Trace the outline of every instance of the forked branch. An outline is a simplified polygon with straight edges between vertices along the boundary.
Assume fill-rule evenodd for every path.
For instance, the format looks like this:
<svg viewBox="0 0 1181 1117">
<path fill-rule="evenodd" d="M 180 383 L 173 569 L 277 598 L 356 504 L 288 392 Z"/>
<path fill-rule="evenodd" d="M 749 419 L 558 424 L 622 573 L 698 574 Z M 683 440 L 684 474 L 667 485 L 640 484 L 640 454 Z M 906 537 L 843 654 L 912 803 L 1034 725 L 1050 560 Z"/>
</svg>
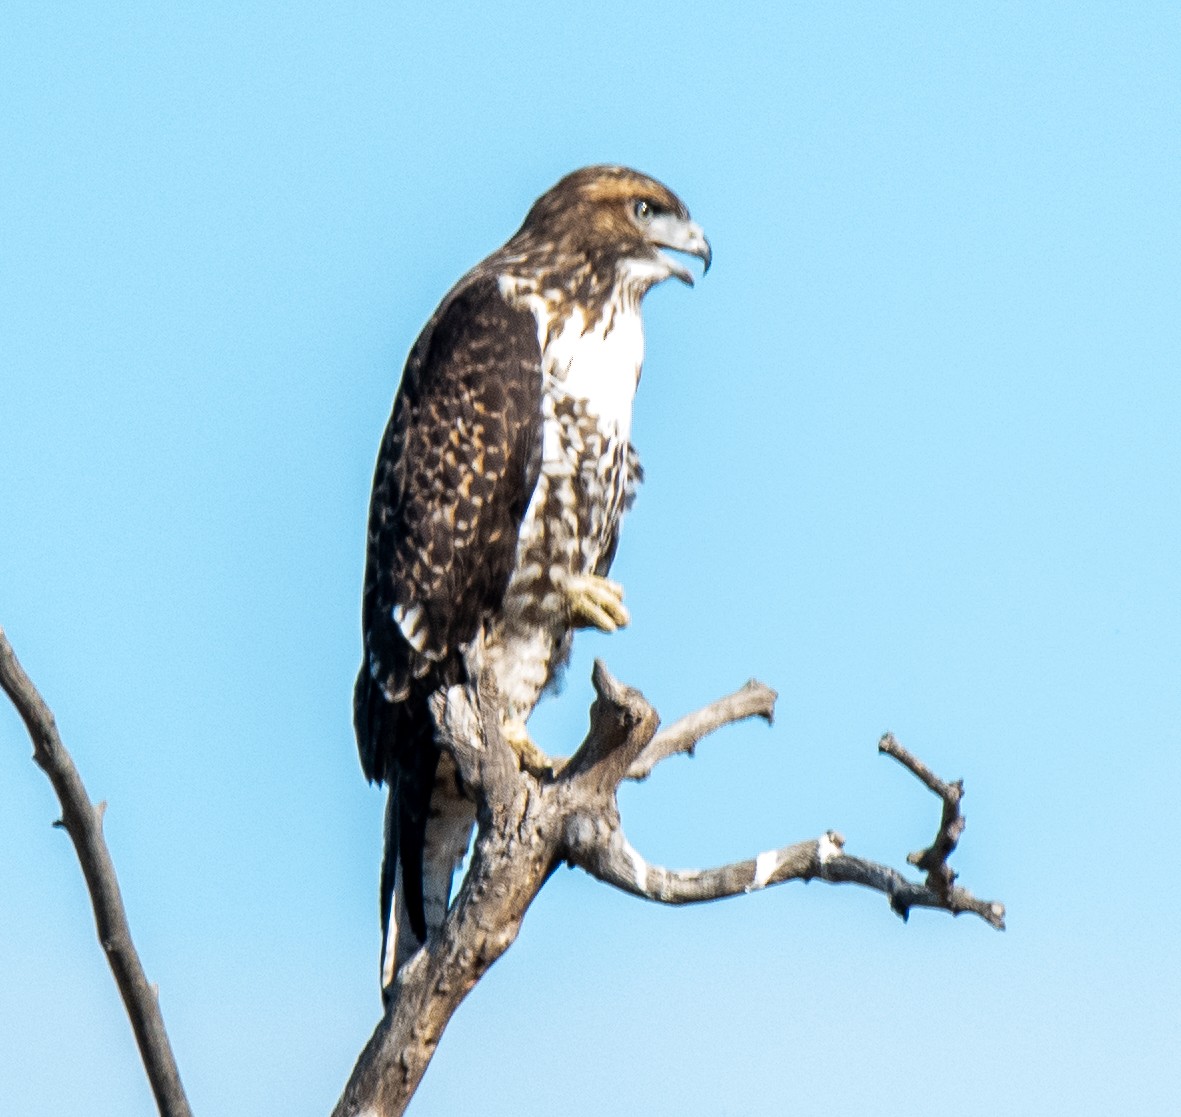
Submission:
<svg viewBox="0 0 1181 1117">
<path fill-rule="evenodd" d="M 641 781 L 647 778 L 660 761 L 682 753 L 692 756 L 698 743 L 706 736 L 725 726 L 754 717 L 760 717 L 769 725 L 773 723 L 774 709 L 778 696 L 773 689 L 753 678 L 738 690 L 684 717 L 656 734 L 627 772 L 627 780 Z"/>
<path fill-rule="evenodd" d="M 886 894 L 893 909 L 904 917 L 914 906 L 977 914 L 994 927 L 1004 928 L 1004 908 L 998 903 L 978 901 L 963 889 L 947 884 L 947 859 L 964 825 L 958 807 L 960 786 L 944 784 L 894 742 L 888 750 L 944 799 L 944 815 L 933 847 L 911 858 L 928 873 L 927 883 L 910 881 L 895 869 L 846 854 L 844 838 L 835 830 L 730 864 L 705 870 L 675 870 L 649 864 L 625 837 L 615 796 L 622 781 L 646 778 L 662 759 L 691 751 L 704 736 L 726 725 L 757 715 L 771 721 L 776 694 L 757 681 L 656 733 L 656 715 L 641 693 L 620 683 L 597 661 L 591 678 L 596 692 L 588 738 L 552 778 L 541 780 L 517 771 L 508 782 L 517 795 L 506 795 L 505 750 L 483 684 L 478 702 L 462 688 L 453 688 L 434 705 L 440 740 L 454 755 L 478 807 L 479 826 L 472 865 L 442 927 L 401 971 L 389 1008 L 360 1059 L 334 1117 L 394 1117 L 404 1111 L 451 1016 L 469 990 L 515 938 L 527 908 L 558 864 L 567 862 L 624 891 L 662 904 L 696 903 L 758 890 L 791 880 L 855 883 Z M 479 773 L 495 770 L 495 777 L 487 782 Z M 502 758 L 489 769 L 489 753 Z"/>
<path fill-rule="evenodd" d="M 879 751 L 895 758 L 944 801 L 938 835 L 928 849 L 910 854 L 907 861 L 928 873 L 925 885 L 909 880 L 891 867 L 846 854 L 844 837 L 834 829 L 820 836 L 759 853 L 755 857 L 709 869 L 674 870 L 648 863 L 626 838 L 620 825 L 605 827 L 586 817 L 568 824 L 569 859 L 600 880 L 636 896 L 666 904 L 700 903 L 754 891 L 792 880 L 823 880 L 832 883 L 853 883 L 884 893 L 894 911 L 905 920 L 914 906 L 976 915 L 997 929 L 1004 929 L 1004 906 L 998 902 L 979 900 L 954 884 L 956 875 L 946 863 L 966 824 L 958 806 L 963 794 L 962 782 L 944 782 L 888 734 L 879 743 Z M 772 721 L 775 692 L 753 680 L 738 691 L 683 719 L 655 736 L 626 772 L 629 779 L 644 779 L 661 759 L 684 752 L 691 753 L 701 738 L 723 726 L 756 715 Z"/>
<path fill-rule="evenodd" d="M 599 661 L 591 677 L 596 691 L 588 736 L 567 763 L 554 765 L 556 774 L 540 780 L 520 770 L 500 731 L 497 698 L 484 679 L 476 691 L 452 686 L 433 705 L 440 743 L 451 753 L 477 808 L 478 830 L 470 868 L 442 926 L 400 971 L 386 1013 L 363 1051 L 336 1108 L 334 1117 L 394 1117 L 403 1113 L 426 1070 L 446 1026 L 465 996 L 515 939 L 527 909 L 555 868 L 565 861 L 630 894 L 666 904 L 696 903 L 758 890 L 796 879 L 858 884 L 883 893 L 904 920 L 915 906 L 976 915 L 1000 930 L 1004 927 L 1004 905 L 977 899 L 957 884 L 947 861 L 963 832 L 962 784 L 944 782 L 887 734 L 879 749 L 899 761 L 943 801 L 942 817 L 932 845 L 907 860 L 926 874 L 925 882 L 911 881 L 895 869 L 847 854 L 843 837 L 835 830 L 714 869 L 675 870 L 649 864 L 624 835 L 616 795 L 623 780 L 644 780 L 662 759 L 692 751 L 700 740 L 721 727 L 754 716 L 772 720 L 775 693 L 757 681 L 656 733 L 657 716 L 640 692 L 617 682 Z M 73 839 L 92 899 L 99 935 L 127 1009 L 161 1115 L 191 1117 L 155 996 L 133 946 L 114 871 L 101 829 L 103 806 L 93 806 L 57 732 L 53 716 L 20 665 L 0 629 L 0 684 L 22 717 L 34 744 L 34 759 L 47 772 L 62 804 L 62 825 Z"/>
</svg>

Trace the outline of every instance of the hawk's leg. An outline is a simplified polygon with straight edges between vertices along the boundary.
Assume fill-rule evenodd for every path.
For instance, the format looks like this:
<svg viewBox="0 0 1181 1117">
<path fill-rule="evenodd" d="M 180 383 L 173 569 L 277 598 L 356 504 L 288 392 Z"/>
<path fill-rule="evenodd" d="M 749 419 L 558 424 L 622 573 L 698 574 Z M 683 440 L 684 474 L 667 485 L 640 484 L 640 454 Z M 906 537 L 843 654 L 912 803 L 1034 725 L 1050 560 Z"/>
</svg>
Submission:
<svg viewBox="0 0 1181 1117">
<path fill-rule="evenodd" d="M 518 758 L 520 768 L 540 780 L 550 779 L 555 775 L 553 762 L 530 737 L 524 721 L 518 718 L 506 718 L 502 722 L 501 730 L 504 738 Z"/>
<path fill-rule="evenodd" d="M 572 623 L 577 628 L 594 628 L 610 633 L 630 623 L 630 615 L 623 603 L 623 587 L 617 583 L 595 574 L 570 574 L 565 581 L 564 589 Z"/>
</svg>

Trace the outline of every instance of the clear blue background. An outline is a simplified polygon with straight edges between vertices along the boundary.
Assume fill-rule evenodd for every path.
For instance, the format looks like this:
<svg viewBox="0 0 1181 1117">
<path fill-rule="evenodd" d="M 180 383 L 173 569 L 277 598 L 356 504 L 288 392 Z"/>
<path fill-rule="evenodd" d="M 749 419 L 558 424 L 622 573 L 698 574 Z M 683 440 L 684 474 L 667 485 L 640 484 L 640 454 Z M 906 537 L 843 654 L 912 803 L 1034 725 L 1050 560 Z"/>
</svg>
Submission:
<svg viewBox="0 0 1181 1117">
<path fill-rule="evenodd" d="M 569 169 L 598 160 L 634 164 L 674 186 L 713 239 L 715 268 L 694 292 L 668 285 L 647 300 L 648 355 L 634 430 L 649 474 L 616 564 L 635 620 L 624 634 L 581 636 L 566 691 L 534 719 L 538 740 L 559 753 L 581 738 L 595 654 L 672 718 L 757 674 L 782 691 L 776 726 L 734 729 L 623 796 L 629 835 L 650 858 L 680 865 L 711 864 L 839 827 L 855 852 L 897 864 L 932 835 L 938 804 L 874 747 L 887 727 L 946 776 L 966 778 L 968 828 L 956 864 L 976 894 L 1008 902 L 1009 932 L 921 911 L 903 926 L 879 895 L 811 884 L 686 911 L 651 907 L 563 870 L 538 899 L 517 942 L 452 1021 L 413 1113 L 706 1115 L 1175 1114 L 1181 1106 L 1177 784 L 1181 779 L 1181 451 L 1181 15 L 1175 3 L 440 5 L 12 2 L 0 35 L 0 621 L 52 706 L 94 798 L 110 801 L 106 825 L 136 936 L 198 1114 L 326 1114 L 378 1016 L 376 886 L 382 796 L 360 777 L 350 725 L 366 507 L 373 460 L 406 349 L 450 282 L 514 231 L 533 198 Z M 0 1112 L 123 1116 L 152 1108 L 53 798 L 11 709 L 0 711 Z"/>
</svg>

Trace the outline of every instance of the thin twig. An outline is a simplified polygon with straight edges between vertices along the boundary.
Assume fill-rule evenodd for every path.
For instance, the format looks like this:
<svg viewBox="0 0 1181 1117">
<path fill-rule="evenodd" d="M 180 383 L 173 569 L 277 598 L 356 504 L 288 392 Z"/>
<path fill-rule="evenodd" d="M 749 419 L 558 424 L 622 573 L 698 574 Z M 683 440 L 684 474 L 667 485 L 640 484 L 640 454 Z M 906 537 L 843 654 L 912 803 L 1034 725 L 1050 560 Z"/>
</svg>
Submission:
<svg viewBox="0 0 1181 1117">
<path fill-rule="evenodd" d="M 679 720 L 656 734 L 630 768 L 626 778 L 633 781 L 641 781 L 647 778 L 658 763 L 667 758 L 682 753 L 692 755 L 698 742 L 706 736 L 727 725 L 754 717 L 762 717 L 768 724 L 772 724 L 777 694 L 773 689 L 753 678 L 738 690 Z"/>
<path fill-rule="evenodd" d="M 967 822 L 959 809 L 964 792 L 962 781 L 949 782 L 941 779 L 920 760 L 903 747 L 891 733 L 886 733 L 879 742 L 879 752 L 896 759 L 942 800 L 943 808 L 939 830 L 930 847 L 908 854 L 907 863 L 927 872 L 927 887 L 935 893 L 950 898 L 955 888 L 956 873 L 949 866 L 948 859 L 956 847 Z M 1003 909 L 1000 918 L 1003 924 Z"/>
<path fill-rule="evenodd" d="M 192 1117 L 164 1024 L 155 990 L 146 977 L 132 938 L 110 853 L 101 830 L 105 804 L 92 805 L 76 768 L 58 733 L 53 714 L 21 666 L 2 628 L 0 628 L 0 686 L 11 700 L 25 724 L 33 744 L 33 759 L 48 775 L 63 809 L 60 825 L 70 835 L 75 847 L 91 898 L 98 935 L 128 1013 L 142 1059 L 161 1117 Z"/>
</svg>

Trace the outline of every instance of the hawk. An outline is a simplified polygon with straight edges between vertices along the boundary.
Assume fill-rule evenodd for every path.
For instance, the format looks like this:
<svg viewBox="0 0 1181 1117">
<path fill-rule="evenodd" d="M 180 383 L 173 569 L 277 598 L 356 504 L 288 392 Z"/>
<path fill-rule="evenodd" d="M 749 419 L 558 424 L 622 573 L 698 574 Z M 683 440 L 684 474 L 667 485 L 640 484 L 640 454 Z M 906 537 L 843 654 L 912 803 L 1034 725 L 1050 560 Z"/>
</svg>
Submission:
<svg viewBox="0 0 1181 1117">
<path fill-rule="evenodd" d="M 536 201 L 516 235 L 457 282 L 425 326 L 410 352 L 378 454 L 370 507 L 362 614 L 364 654 L 354 694 L 354 720 L 362 768 L 368 779 L 389 784 L 381 890 L 382 991 L 446 915 L 452 878 L 470 839 L 474 816 L 449 757 L 437 744 L 428 703 L 433 692 L 468 679 L 465 653 L 479 639 L 501 698 L 503 731 L 528 771 L 544 769 L 547 760 L 530 742 L 524 723 L 569 656 L 573 632 L 583 626 L 611 632 L 629 621 L 620 586 L 606 578 L 617 547 L 621 519 L 641 475 L 630 437 L 632 403 L 643 361 L 642 297 L 669 276 L 693 285 L 693 273 L 669 249 L 711 262 L 710 244 L 679 198 L 655 179 L 620 166 L 591 166 L 567 175 Z"/>
</svg>

